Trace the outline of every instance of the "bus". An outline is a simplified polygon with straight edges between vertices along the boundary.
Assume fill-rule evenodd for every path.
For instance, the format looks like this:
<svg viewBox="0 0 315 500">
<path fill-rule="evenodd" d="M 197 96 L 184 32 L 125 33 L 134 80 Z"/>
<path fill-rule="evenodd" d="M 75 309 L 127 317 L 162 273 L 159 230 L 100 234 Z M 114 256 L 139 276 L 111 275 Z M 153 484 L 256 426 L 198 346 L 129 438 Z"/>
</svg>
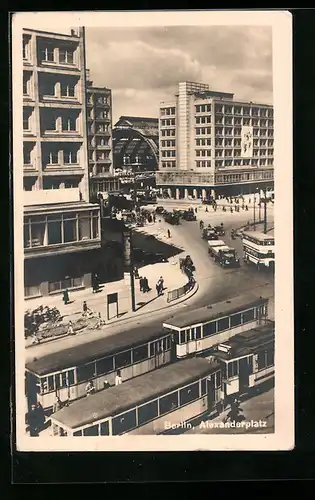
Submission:
<svg viewBox="0 0 315 500">
<path fill-rule="evenodd" d="M 58 411 L 51 416 L 51 432 L 53 436 L 114 436 L 140 434 L 154 435 L 171 433 L 177 425 L 182 426 L 184 430 L 191 426 L 190 422 L 212 412 L 220 400 L 221 394 L 221 384 L 220 367 L 218 363 L 199 358 L 191 358 L 158 369 L 153 372 L 143 375 L 116 386 L 74 402 L 69 406 Z"/>
<path fill-rule="evenodd" d="M 42 356 L 26 363 L 25 384 L 28 405 L 28 409 L 34 404 L 40 402 L 47 416 L 51 415 L 57 396 L 63 405 L 86 395 L 85 388 L 88 381 L 92 381 L 96 392 L 103 389 L 105 380 L 112 386 L 115 382 L 115 377 L 119 369 L 123 381 L 133 378 L 156 369 L 173 361 L 175 354 L 171 332 L 164 331 L 162 327 L 156 328 L 148 326 L 129 330 L 113 335 Z"/>
<path fill-rule="evenodd" d="M 244 254 L 244 261 L 246 264 L 253 263 L 257 268 L 257 270 L 266 269 L 266 268 L 274 272 L 275 264 L 275 243 L 274 236 L 270 234 L 266 234 L 253 231 L 244 231 L 242 238 Z"/>
<path fill-rule="evenodd" d="M 218 361 L 221 367 L 223 399 L 227 402 L 232 397 L 246 395 L 258 389 L 260 385 L 274 378 L 275 326 L 274 321 L 268 320 L 265 324 L 237 335 L 232 338 L 228 341 L 218 345 L 212 351 L 207 359 Z"/>
<path fill-rule="evenodd" d="M 179 313 L 169 318 L 163 323 L 163 327 L 174 334 L 174 342 L 176 345 L 176 358 L 183 358 L 211 348 L 216 345 L 228 340 L 233 336 L 256 327 L 265 322 L 268 317 L 268 307 L 269 299 L 257 295 L 253 292 L 249 292 L 238 296 L 232 299 L 227 300 L 190 311 Z"/>
</svg>

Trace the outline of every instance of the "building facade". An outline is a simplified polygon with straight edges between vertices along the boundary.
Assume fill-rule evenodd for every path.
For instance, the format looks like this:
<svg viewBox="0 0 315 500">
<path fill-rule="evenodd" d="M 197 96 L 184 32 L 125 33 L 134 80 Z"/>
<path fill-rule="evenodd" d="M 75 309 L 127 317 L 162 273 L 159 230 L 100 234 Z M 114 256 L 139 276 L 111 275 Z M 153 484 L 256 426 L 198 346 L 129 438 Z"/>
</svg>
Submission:
<svg viewBox="0 0 315 500">
<path fill-rule="evenodd" d="M 24 275 L 25 297 L 45 296 L 59 292 L 65 289 L 75 289 L 91 286 L 93 254 L 101 245 L 99 206 L 89 203 L 89 183 L 87 133 L 84 28 L 79 28 L 66 35 L 23 29 L 23 134 L 24 240 Z"/>
<path fill-rule="evenodd" d="M 90 79 L 89 71 L 87 71 L 87 98 L 88 142 L 89 170 L 91 199 L 95 199 L 99 193 L 105 193 L 119 191 L 119 184 L 118 180 L 114 175 L 112 149 L 112 90 L 105 87 L 95 87 Z"/>
<path fill-rule="evenodd" d="M 143 189 L 155 186 L 155 182 L 156 172 L 158 168 L 159 154 L 158 148 L 159 138 L 158 118 L 149 118 L 125 116 L 121 116 L 115 125 L 113 131 L 113 148 L 115 171 L 115 175 L 120 181 L 120 186 L 122 190 L 129 187 L 132 187 L 135 182 L 138 184 L 138 188 Z"/>
<path fill-rule="evenodd" d="M 170 196 L 178 199 L 190 196 L 197 198 L 207 198 L 211 196 L 244 194 L 254 192 L 258 189 L 271 189 L 273 185 L 274 159 L 274 128 L 273 107 L 269 105 L 235 101 L 234 94 L 211 91 L 208 85 L 191 82 L 181 82 L 174 101 L 160 103 L 159 134 L 160 157 L 157 184 L 161 191 L 167 191 Z"/>
</svg>

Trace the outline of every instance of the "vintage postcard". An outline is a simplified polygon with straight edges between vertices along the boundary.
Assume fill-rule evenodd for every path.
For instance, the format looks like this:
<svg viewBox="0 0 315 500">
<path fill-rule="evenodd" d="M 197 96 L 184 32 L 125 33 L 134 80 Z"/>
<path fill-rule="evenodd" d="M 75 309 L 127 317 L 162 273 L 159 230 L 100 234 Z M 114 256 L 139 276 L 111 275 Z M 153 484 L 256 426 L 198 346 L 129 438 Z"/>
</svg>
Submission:
<svg viewBox="0 0 315 500">
<path fill-rule="evenodd" d="M 19 451 L 289 450 L 294 446 L 293 241 L 292 112 L 292 19 L 287 11 L 158 11 L 154 12 L 53 12 L 17 13 L 13 16 L 12 36 L 15 328 L 16 366 L 16 438 Z"/>
</svg>

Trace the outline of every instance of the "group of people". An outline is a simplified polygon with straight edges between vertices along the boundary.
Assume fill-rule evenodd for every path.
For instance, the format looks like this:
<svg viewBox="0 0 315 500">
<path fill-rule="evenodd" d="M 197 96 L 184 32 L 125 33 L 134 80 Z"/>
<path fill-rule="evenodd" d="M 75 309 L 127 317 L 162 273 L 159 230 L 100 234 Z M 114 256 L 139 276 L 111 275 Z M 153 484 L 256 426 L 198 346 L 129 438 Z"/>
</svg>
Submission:
<svg viewBox="0 0 315 500">
<path fill-rule="evenodd" d="M 95 393 L 96 391 L 93 380 L 89 380 L 85 388 L 86 395 L 87 397 Z M 121 371 L 119 370 L 118 369 L 115 378 L 115 386 L 122 384 L 122 380 Z M 111 387 L 111 384 L 107 381 L 109 380 L 105 379 L 103 385 L 103 389 L 107 389 Z"/>
<path fill-rule="evenodd" d="M 139 277 L 139 283 L 140 291 L 143 291 L 141 292 L 146 293 L 150 291 L 151 289 L 149 285 L 147 277 L 143 276 L 145 277 L 140 276 L 142 277 Z"/>
<path fill-rule="evenodd" d="M 45 423 L 45 415 L 44 410 L 41 404 L 39 402 L 35 404 L 32 404 L 30 409 L 27 415 L 27 424 L 29 428 L 30 436 L 34 437 L 34 436 L 38 437 L 40 431 L 44 429 Z"/>
<path fill-rule="evenodd" d="M 157 282 L 156 285 L 157 296 L 159 296 L 163 294 L 164 288 L 164 280 L 162 276 L 161 276 Z"/>
</svg>

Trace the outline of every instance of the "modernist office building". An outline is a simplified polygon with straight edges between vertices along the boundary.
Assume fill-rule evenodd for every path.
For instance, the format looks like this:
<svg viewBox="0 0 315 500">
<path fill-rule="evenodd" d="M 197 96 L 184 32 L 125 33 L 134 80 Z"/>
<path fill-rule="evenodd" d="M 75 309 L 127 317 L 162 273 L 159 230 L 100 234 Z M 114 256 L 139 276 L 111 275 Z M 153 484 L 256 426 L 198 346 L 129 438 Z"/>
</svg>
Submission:
<svg viewBox="0 0 315 500">
<path fill-rule="evenodd" d="M 190 196 L 206 198 L 210 196 L 244 194 L 254 192 L 258 189 L 273 188 L 274 156 L 274 123 L 272 106 L 234 100 L 234 94 L 210 91 L 208 85 L 191 82 L 181 82 L 177 93 L 173 102 L 162 102 L 160 106 L 159 131 L 159 143 L 160 147 L 159 170 L 157 174 L 157 186 L 168 191 L 169 196 L 179 198 Z"/>
<path fill-rule="evenodd" d="M 112 90 L 105 87 L 95 87 L 90 79 L 89 71 L 87 69 L 87 95 L 88 141 L 89 166 L 90 188 L 91 199 L 96 199 L 98 193 L 103 193 L 117 191 L 119 190 L 119 181 L 114 175 L 112 149 Z"/>
<path fill-rule="evenodd" d="M 23 137 L 24 159 L 23 172 L 24 194 L 24 271 L 25 297 L 31 297 L 59 293 L 66 288 L 71 289 L 90 286 L 94 254 L 101 246 L 99 206 L 89 203 L 89 182 L 87 136 L 84 29 L 80 28 L 66 35 L 23 29 Z"/>
</svg>

